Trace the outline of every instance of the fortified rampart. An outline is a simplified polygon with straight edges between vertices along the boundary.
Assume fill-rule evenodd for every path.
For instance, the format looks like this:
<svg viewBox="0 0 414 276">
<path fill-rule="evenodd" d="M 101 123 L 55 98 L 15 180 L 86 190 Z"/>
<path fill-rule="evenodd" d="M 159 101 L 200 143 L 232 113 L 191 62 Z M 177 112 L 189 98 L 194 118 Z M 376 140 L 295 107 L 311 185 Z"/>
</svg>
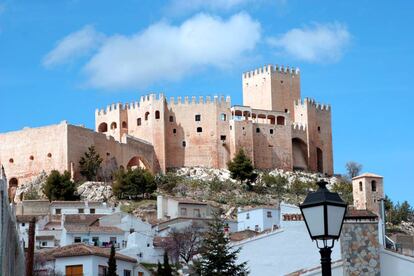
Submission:
<svg viewBox="0 0 414 276">
<path fill-rule="evenodd" d="M 240 148 L 244 149 L 258 169 L 268 169 L 279 168 L 287 170 L 299 169 L 318 172 L 329 175 L 333 175 L 333 164 L 331 114 L 331 106 L 318 104 L 312 99 L 300 99 L 300 70 L 281 66 L 268 65 L 243 74 L 242 78 L 243 92 L 243 105 L 232 106 L 230 97 L 180 97 L 167 99 L 163 94 L 151 94 L 143 96 L 137 101 L 125 104 L 115 103 L 95 112 L 95 132 L 90 130 L 65 123 L 41 128 L 29 128 L 0 135 L 0 163 L 4 165 L 11 177 L 11 193 L 19 183 L 30 180 L 44 170 L 48 172 L 53 169 L 71 171 L 74 178 L 79 178 L 78 161 L 89 146 L 94 145 L 104 160 L 101 178 L 108 179 L 113 170 L 121 166 L 127 167 L 140 166 L 146 167 L 153 171 L 165 171 L 171 168 L 195 166 L 218 168 L 226 168 L 228 162 Z"/>
</svg>

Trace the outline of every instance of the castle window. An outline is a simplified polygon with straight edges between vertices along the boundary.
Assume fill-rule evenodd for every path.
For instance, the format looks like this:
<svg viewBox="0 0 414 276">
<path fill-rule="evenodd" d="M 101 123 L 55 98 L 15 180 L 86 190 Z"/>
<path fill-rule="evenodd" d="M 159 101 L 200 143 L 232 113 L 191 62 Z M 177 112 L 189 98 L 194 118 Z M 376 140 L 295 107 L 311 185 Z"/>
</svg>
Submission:
<svg viewBox="0 0 414 276">
<path fill-rule="evenodd" d="M 256 128 L 256 133 L 260 133 L 260 128 Z"/>
<path fill-rule="evenodd" d="M 155 119 L 160 119 L 160 113 L 157 109 L 157 111 L 155 111 Z"/>
<path fill-rule="evenodd" d="M 186 147 L 186 141 L 182 141 L 182 146 L 185 147 Z"/>
<path fill-rule="evenodd" d="M 9 161 L 9 163 L 14 163 L 14 159 L 12 158 L 10 158 Z"/>
<path fill-rule="evenodd" d="M 363 191 L 363 186 L 362 182 L 359 182 L 359 190 L 362 191 Z"/>
<path fill-rule="evenodd" d="M 52 156 L 51 152 L 50 154 L 49 152 L 47 155 L 48 158 L 51 158 Z"/>
<path fill-rule="evenodd" d="M 141 124 L 141 118 L 137 118 L 137 126 L 140 126 Z"/>
<path fill-rule="evenodd" d="M 270 129 L 270 134 L 273 134 L 274 132 L 274 130 L 272 129 Z"/>
<path fill-rule="evenodd" d="M 116 122 L 112 122 L 110 126 L 110 129 L 113 130 L 117 128 L 117 123 Z"/>
<path fill-rule="evenodd" d="M 371 182 L 371 189 L 374 193 L 377 189 L 377 187 L 376 182 L 377 181 L 373 180 Z"/>
<path fill-rule="evenodd" d="M 108 128 L 108 127 L 107 123 L 101 123 L 98 127 L 98 132 L 102 133 L 107 132 Z"/>
<path fill-rule="evenodd" d="M 319 126 L 318 125 L 317 129 L 320 134 L 321 131 L 321 127 Z"/>
<path fill-rule="evenodd" d="M 122 128 L 127 128 L 127 122 L 123 121 L 122 124 Z"/>
<path fill-rule="evenodd" d="M 285 113 L 288 113 L 289 110 L 287 109 L 285 109 Z"/>
<path fill-rule="evenodd" d="M 174 117 L 173 116 L 169 116 L 169 122 L 174 122 Z"/>
<path fill-rule="evenodd" d="M 226 117 L 227 117 L 225 113 L 221 113 L 220 118 L 221 121 L 226 121 Z"/>
<path fill-rule="evenodd" d="M 277 125 L 285 125 L 285 117 L 283 116 L 278 116 L 277 119 Z"/>
<path fill-rule="evenodd" d="M 201 121 L 201 116 L 202 115 L 199 114 L 195 115 L 195 121 Z"/>
<path fill-rule="evenodd" d="M 283 84 L 283 80 L 279 81 L 282 83 L 280 84 Z"/>
<path fill-rule="evenodd" d="M 232 126 L 230 125 L 229 129 L 230 127 L 230 130 L 232 130 Z"/>
<path fill-rule="evenodd" d="M 106 155 L 109 156 L 110 156 L 110 152 L 107 152 Z"/>
<path fill-rule="evenodd" d="M 174 127 L 173 132 L 175 135 L 177 131 Z"/>
<path fill-rule="evenodd" d="M 149 116 L 149 112 L 146 112 L 145 115 L 145 120 L 147 121 Z"/>
<path fill-rule="evenodd" d="M 202 132 L 202 128 L 201 127 L 197 127 L 197 133 L 201 133 Z"/>
<path fill-rule="evenodd" d="M 225 141 L 226 139 L 226 135 L 221 135 L 220 138 L 221 141 Z"/>
<path fill-rule="evenodd" d="M 34 160 L 34 156 L 32 155 L 28 158 L 32 161 Z"/>
</svg>

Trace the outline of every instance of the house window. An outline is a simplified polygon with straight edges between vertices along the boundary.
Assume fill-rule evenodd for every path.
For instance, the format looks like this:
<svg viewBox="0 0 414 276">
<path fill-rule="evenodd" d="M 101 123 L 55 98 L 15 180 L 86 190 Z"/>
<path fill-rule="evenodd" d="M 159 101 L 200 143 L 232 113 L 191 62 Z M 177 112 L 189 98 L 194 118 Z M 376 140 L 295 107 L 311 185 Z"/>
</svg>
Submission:
<svg viewBox="0 0 414 276">
<path fill-rule="evenodd" d="M 246 219 L 250 219 L 250 216 L 248 212 L 246 215 Z"/>
<path fill-rule="evenodd" d="M 169 122 L 174 122 L 174 117 L 173 116 L 169 116 Z"/>
<path fill-rule="evenodd" d="M 62 209 L 58 208 L 56 209 L 55 210 L 55 214 L 60 215 L 61 214 L 61 210 Z"/>
<path fill-rule="evenodd" d="M 95 246 L 99 246 L 99 237 L 92 237 L 92 241 L 94 245 Z"/>
<path fill-rule="evenodd" d="M 90 214 L 95 214 L 95 209 L 93 208 L 90 209 Z"/>
<path fill-rule="evenodd" d="M 74 243 L 80 243 L 81 241 L 81 237 L 74 237 Z"/>
<path fill-rule="evenodd" d="M 47 242 L 45 241 L 44 240 L 41 244 L 41 246 L 44 246 L 42 247 L 47 246 Z"/>
<path fill-rule="evenodd" d="M 24 227 L 25 225 L 25 223 L 21 223 L 21 226 Z"/>
<path fill-rule="evenodd" d="M 220 118 L 221 121 L 226 121 L 227 115 L 225 113 L 221 113 Z"/>
<path fill-rule="evenodd" d="M 225 141 L 226 139 L 226 135 L 221 135 L 220 138 L 221 141 Z"/>
<path fill-rule="evenodd" d="M 138 276 L 144 276 L 144 273 L 142 272 L 138 272 Z"/>
<path fill-rule="evenodd" d="M 107 266 L 99 265 L 98 266 L 98 275 L 101 276 L 106 276 L 108 274 L 108 270 Z"/>
<path fill-rule="evenodd" d="M 273 134 L 274 130 L 273 132 L 273 129 L 270 129 L 270 134 Z"/>
<path fill-rule="evenodd" d="M 185 147 L 186 147 L 186 141 L 182 141 L 182 146 Z"/>
<path fill-rule="evenodd" d="M 260 133 L 260 128 L 256 128 L 256 133 Z"/>
<path fill-rule="evenodd" d="M 78 211 L 79 214 L 83 214 L 84 213 L 84 209 L 83 208 L 79 208 Z"/>
<path fill-rule="evenodd" d="M 377 187 L 376 182 L 377 181 L 373 180 L 371 182 L 371 189 L 374 193 L 377 189 Z"/>
<path fill-rule="evenodd" d="M 259 232 L 259 225 L 255 225 L 255 231 L 258 232 Z"/>
<path fill-rule="evenodd" d="M 271 211 L 267 211 L 267 218 L 271 218 L 272 216 L 272 212 Z"/>
<path fill-rule="evenodd" d="M 124 270 L 124 274 L 122 275 L 127 276 L 131 276 L 131 270 Z"/>
<path fill-rule="evenodd" d="M 157 109 L 157 111 L 155 111 L 155 119 L 160 119 L 160 113 Z"/>
<path fill-rule="evenodd" d="M 202 131 L 202 127 L 197 127 L 197 133 L 201 133 Z"/>
<path fill-rule="evenodd" d="M 180 215 L 183 216 L 187 216 L 187 209 L 185 208 L 181 208 L 180 211 Z"/>
<path fill-rule="evenodd" d="M 134 228 L 130 228 L 129 232 L 131 233 L 135 232 Z"/>
<path fill-rule="evenodd" d="M 363 191 L 363 186 L 362 182 L 359 182 L 359 190 L 362 191 Z"/>
<path fill-rule="evenodd" d="M 147 121 L 149 116 L 149 112 L 146 112 L 145 115 L 145 121 Z"/>
<path fill-rule="evenodd" d="M 65 266 L 65 275 L 68 276 L 73 276 L 84 275 L 83 270 L 83 265 L 72 265 L 68 266 Z M 101 275 L 105 275 L 107 274 L 103 274 Z"/>
<path fill-rule="evenodd" d="M 197 114 L 196 116 L 195 114 L 195 121 L 201 121 L 201 115 Z"/>
<path fill-rule="evenodd" d="M 194 209 L 194 217 L 199 217 L 197 218 L 201 217 L 200 209 Z"/>
<path fill-rule="evenodd" d="M 173 132 L 173 134 L 176 134 L 177 131 L 174 127 Z"/>
<path fill-rule="evenodd" d="M 141 124 L 141 118 L 138 118 L 137 121 L 137 126 L 140 126 Z"/>
</svg>

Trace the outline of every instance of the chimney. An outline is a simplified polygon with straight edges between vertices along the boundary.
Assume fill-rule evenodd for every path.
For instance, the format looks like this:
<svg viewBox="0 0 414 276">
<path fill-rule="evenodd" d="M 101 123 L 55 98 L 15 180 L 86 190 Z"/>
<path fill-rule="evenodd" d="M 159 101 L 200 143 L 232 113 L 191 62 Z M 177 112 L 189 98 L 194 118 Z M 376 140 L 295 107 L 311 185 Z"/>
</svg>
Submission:
<svg viewBox="0 0 414 276">
<path fill-rule="evenodd" d="M 380 248 L 378 226 L 378 219 L 377 215 L 370 211 L 366 210 L 352 210 L 348 209 L 344 222 L 340 239 L 342 259 L 344 260 L 344 275 L 348 275 L 352 276 L 357 275 L 380 275 Z"/>
</svg>

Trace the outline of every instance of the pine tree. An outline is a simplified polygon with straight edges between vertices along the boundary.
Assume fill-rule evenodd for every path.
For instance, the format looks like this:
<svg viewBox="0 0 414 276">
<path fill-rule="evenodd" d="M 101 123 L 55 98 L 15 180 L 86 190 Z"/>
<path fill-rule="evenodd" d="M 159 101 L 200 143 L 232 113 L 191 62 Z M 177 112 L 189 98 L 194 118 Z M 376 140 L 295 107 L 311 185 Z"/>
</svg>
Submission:
<svg viewBox="0 0 414 276">
<path fill-rule="evenodd" d="M 94 146 L 92 146 L 88 148 L 88 152 L 84 152 L 84 156 L 82 156 L 79 162 L 80 168 L 80 174 L 85 177 L 88 181 L 92 181 L 97 179 L 98 171 L 100 167 L 103 160 L 100 156 L 96 151 Z"/>
<path fill-rule="evenodd" d="M 245 153 L 243 149 L 239 149 L 239 150 L 234 157 L 234 158 L 227 163 L 228 168 L 231 174 L 231 178 L 238 180 L 242 183 L 247 180 L 247 184 L 248 184 L 250 188 L 250 183 L 255 181 L 257 177 L 257 173 L 254 173 L 254 169 L 253 165 L 251 161 Z"/>
<path fill-rule="evenodd" d="M 163 276 L 164 271 L 162 266 L 160 262 L 158 260 L 157 271 L 156 275 L 159 276 Z"/>
<path fill-rule="evenodd" d="M 108 271 L 107 276 L 116 276 L 117 274 L 116 275 L 117 268 L 115 254 L 115 248 L 113 243 L 111 246 L 110 256 L 108 260 Z"/>
<path fill-rule="evenodd" d="M 166 250 L 164 253 L 163 273 L 162 276 L 172 276 L 172 269 L 169 263 L 169 260 L 168 255 Z"/>
<path fill-rule="evenodd" d="M 42 188 L 43 192 L 50 201 L 57 200 L 75 200 L 79 198 L 75 193 L 76 189 L 76 185 L 71 179 L 70 173 L 66 171 L 62 174 L 56 170 L 52 170 L 48 176 L 45 183 Z"/>
<path fill-rule="evenodd" d="M 212 276 L 222 276 L 224 275 L 229 276 L 248 275 L 247 263 L 236 264 L 237 256 L 242 248 L 234 250 L 232 248 L 229 244 L 229 240 L 224 233 L 224 222 L 220 219 L 220 215 L 218 213 L 214 215 L 213 221 L 209 225 L 209 229 L 203 242 L 201 257 L 195 264 L 195 270 L 199 275 L 203 276 L 207 275 Z"/>
</svg>

